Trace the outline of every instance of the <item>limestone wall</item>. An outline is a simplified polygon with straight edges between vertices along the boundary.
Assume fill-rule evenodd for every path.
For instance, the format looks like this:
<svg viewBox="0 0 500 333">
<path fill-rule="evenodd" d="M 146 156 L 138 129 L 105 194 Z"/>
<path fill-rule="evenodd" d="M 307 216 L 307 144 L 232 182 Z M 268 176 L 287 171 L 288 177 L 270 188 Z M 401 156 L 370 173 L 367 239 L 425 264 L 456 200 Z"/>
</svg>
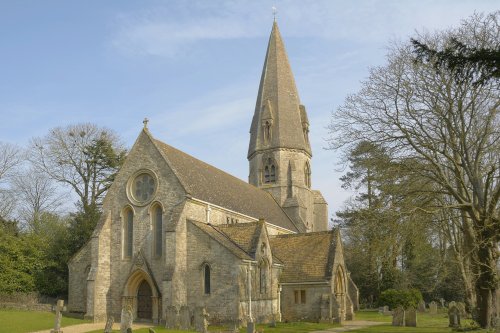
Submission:
<svg viewBox="0 0 500 333">
<path fill-rule="evenodd" d="M 68 263 L 69 273 L 68 300 L 68 311 L 85 313 L 86 311 L 87 279 L 91 264 L 90 249 L 90 243 L 86 243 L 79 251 Z"/>
<path fill-rule="evenodd" d="M 324 294 L 330 294 L 330 287 L 327 283 L 319 285 L 313 284 L 282 285 L 281 299 L 282 321 L 316 321 L 320 319 L 321 315 L 321 296 Z M 306 298 L 305 303 L 302 302 L 301 291 L 305 291 Z M 296 303 L 295 292 L 298 291 L 299 297 Z"/>
<path fill-rule="evenodd" d="M 229 250 L 218 243 L 194 225 L 188 222 L 187 227 L 188 231 L 187 244 L 187 255 L 189 259 L 187 266 L 187 274 L 185 282 L 187 286 L 187 305 L 191 308 L 199 306 L 205 306 L 210 316 L 210 321 L 230 321 L 238 317 L 239 293 L 240 284 L 239 264 L 241 260 L 233 255 Z M 204 274 L 203 269 L 205 264 L 209 265 L 211 278 L 209 295 L 204 293 Z"/>
</svg>

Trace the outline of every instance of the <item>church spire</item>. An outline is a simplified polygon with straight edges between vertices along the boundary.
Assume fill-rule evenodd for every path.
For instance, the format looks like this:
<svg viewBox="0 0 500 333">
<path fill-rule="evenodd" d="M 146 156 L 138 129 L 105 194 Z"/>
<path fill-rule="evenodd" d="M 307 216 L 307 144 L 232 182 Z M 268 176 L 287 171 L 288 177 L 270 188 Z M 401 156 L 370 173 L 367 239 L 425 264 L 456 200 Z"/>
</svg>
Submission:
<svg viewBox="0 0 500 333">
<path fill-rule="evenodd" d="M 251 135 L 248 154 L 249 160 L 256 152 L 281 148 L 296 149 L 311 156 L 311 150 L 308 138 L 308 123 L 305 108 L 301 105 L 295 82 L 281 35 L 276 21 L 274 21 L 269 41 L 258 93 L 255 110 L 250 131 Z"/>
</svg>

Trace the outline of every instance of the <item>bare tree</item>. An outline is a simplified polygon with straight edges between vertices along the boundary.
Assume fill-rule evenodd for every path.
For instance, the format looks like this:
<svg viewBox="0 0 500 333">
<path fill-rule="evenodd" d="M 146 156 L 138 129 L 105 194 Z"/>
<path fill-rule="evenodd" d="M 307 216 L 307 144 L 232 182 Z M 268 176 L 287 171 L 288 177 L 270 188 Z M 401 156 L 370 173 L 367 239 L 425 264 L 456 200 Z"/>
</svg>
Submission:
<svg viewBox="0 0 500 333">
<path fill-rule="evenodd" d="M 20 148 L 14 145 L 0 141 L 0 217 L 6 218 L 11 216 L 15 208 L 16 201 L 12 191 L 9 187 L 7 183 L 12 176 L 16 174 L 16 166 L 20 165 L 22 161 L 22 154 Z"/>
<path fill-rule="evenodd" d="M 14 177 L 12 182 L 18 203 L 18 213 L 21 218 L 34 233 L 38 231 L 42 213 L 52 213 L 56 212 L 63 202 L 64 194 L 60 193 L 60 190 L 54 182 L 47 175 L 32 168 Z"/>
<path fill-rule="evenodd" d="M 31 145 L 30 160 L 37 169 L 47 174 L 50 178 L 67 185 L 78 195 L 83 211 L 88 211 L 91 207 L 98 205 L 111 184 L 118 169 L 121 165 L 125 156 L 125 150 L 117 136 L 113 131 L 87 123 L 54 128 L 44 138 L 34 138 Z"/>
<path fill-rule="evenodd" d="M 499 256 L 498 245 L 500 238 L 500 81 L 490 80 L 478 86 L 474 75 L 457 77 L 451 72 L 438 70 L 430 64 L 415 61 L 412 44 L 403 45 L 395 44 L 390 51 L 387 65 L 372 69 L 369 77 L 363 84 L 361 91 L 348 97 L 344 105 L 333 114 L 330 129 L 332 136 L 330 142 L 332 148 L 350 147 L 360 141 L 364 140 L 382 145 L 408 172 L 433 182 L 435 193 L 450 197 L 454 200 L 443 208 L 460 210 L 466 215 L 461 230 L 465 239 L 473 249 L 473 267 L 477 297 L 478 319 L 482 327 L 488 328 L 495 324 L 497 314 L 495 308 L 498 279 L 497 263 Z M 439 49 L 452 38 L 472 47 L 498 49 L 500 42 L 500 30 L 498 26 L 500 11 L 489 15 L 474 15 L 457 29 L 431 35 L 422 35 L 415 38 L 433 48 Z M 419 161 L 419 163 L 408 163 L 404 161 Z"/>
</svg>

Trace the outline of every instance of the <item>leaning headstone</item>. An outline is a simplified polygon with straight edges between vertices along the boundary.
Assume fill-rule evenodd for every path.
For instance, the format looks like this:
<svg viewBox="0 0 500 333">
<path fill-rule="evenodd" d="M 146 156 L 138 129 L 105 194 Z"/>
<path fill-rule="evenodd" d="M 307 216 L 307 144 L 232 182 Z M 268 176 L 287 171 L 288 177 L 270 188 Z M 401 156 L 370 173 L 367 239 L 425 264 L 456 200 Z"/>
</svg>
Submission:
<svg viewBox="0 0 500 333">
<path fill-rule="evenodd" d="M 460 327 L 460 313 L 459 309 L 455 306 L 451 306 L 448 311 L 449 323 L 449 327 Z"/>
<path fill-rule="evenodd" d="M 114 318 L 115 317 L 111 316 L 109 317 L 108 317 L 105 325 L 104 332 L 105 333 L 111 333 L 112 331 L 112 327 L 114 323 Z"/>
<path fill-rule="evenodd" d="M 422 300 L 421 302 L 420 300 L 418 307 L 418 311 L 422 313 L 423 312 L 425 312 L 426 308 L 426 304 L 424 300 Z"/>
<path fill-rule="evenodd" d="M 405 313 L 404 309 L 400 306 L 398 307 L 392 311 L 392 326 L 404 326 L 405 324 Z"/>
<path fill-rule="evenodd" d="M 416 309 L 411 306 L 405 311 L 405 326 L 410 327 L 416 327 L 417 325 L 417 313 Z"/>
<path fill-rule="evenodd" d="M 57 303 L 55 310 L 56 312 L 54 327 L 53 331 L 52 329 L 51 332 L 52 333 L 62 333 L 61 329 L 62 311 L 64 307 L 64 300 L 58 300 Z"/>
<path fill-rule="evenodd" d="M 178 324 L 179 320 L 178 319 L 179 315 L 179 311 L 176 306 L 167 306 L 166 313 L 166 323 L 165 327 L 168 329 L 174 329 L 178 328 Z"/>
<path fill-rule="evenodd" d="M 121 316 L 120 329 L 121 333 L 126 333 L 132 330 L 133 317 L 132 310 L 131 306 L 129 305 L 123 308 L 122 309 Z"/>
<path fill-rule="evenodd" d="M 429 304 L 429 308 L 430 314 L 437 314 L 437 303 L 434 301 L 433 301 Z"/>
<path fill-rule="evenodd" d="M 191 327 L 191 320 L 190 311 L 188 306 L 181 306 L 179 313 L 179 326 L 181 330 L 189 330 Z"/>
<path fill-rule="evenodd" d="M 149 328 L 148 332 L 151 333 L 156 333 L 156 332 L 153 328 Z"/>
</svg>

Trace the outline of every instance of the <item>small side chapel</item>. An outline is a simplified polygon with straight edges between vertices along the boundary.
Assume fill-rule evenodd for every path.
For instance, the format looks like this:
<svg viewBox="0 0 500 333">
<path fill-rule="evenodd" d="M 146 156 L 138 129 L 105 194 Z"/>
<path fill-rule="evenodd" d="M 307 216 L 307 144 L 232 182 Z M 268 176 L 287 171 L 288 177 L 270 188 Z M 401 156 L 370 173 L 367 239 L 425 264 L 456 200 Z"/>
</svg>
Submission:
<svg viewBox="0 0 500 333">
<path fill-rule="evenodd" d="M 226 173 L 154 138 L 145 124 L 103 202 L 103 214 L 90 240 L 69 262 L 69 311 L 82 313 L 96 322 L 105 321 L 107 317 L 120 318 L 121 309 L 130 305 L 135 319 L 164 323 L 169 309 L 206 307 L 211 322 L 262 322 L 286 320 L 339 321 L 352 319 L 358 304 L 358 291 L 345 266 L 339 230 L 328 230 L 327 204 L 320 192 L 311 188 L 311 147 L 309 141 L 309 124 L 305 107 L 301 103 L 278 26 L 274 21 L 269 41 L 250 132 L 250 142 L 247 156 L 250 168 L 248 183 Z"/>
</svg>

